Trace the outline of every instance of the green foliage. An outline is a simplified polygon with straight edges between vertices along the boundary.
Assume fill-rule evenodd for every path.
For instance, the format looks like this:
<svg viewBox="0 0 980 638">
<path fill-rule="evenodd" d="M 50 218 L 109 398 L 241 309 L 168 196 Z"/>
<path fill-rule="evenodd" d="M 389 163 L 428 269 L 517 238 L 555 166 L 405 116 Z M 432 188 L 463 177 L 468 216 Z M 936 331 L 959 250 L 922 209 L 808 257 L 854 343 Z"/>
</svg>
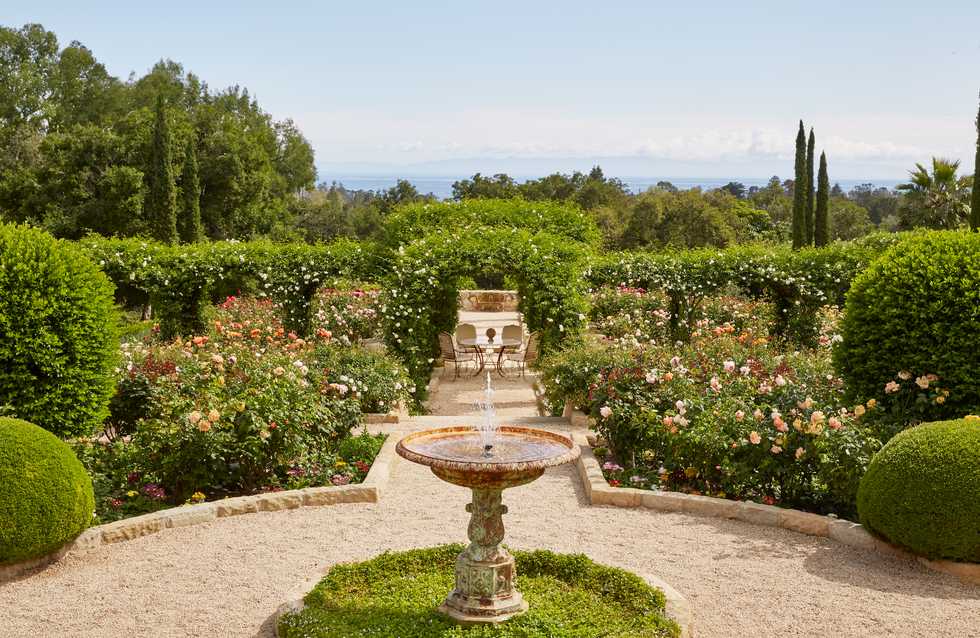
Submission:
<svg viewBox="0 0 980 638">
<path fill-rule="evenodd" d="M 829 208 L 830 200 L 830 186 L 825 153 L 821 152 L 814 218 L 814 244 L 818 249 L 830 243 L 830 212 Z"/>
<path fill-rule="evenodd" d="M 747 238 L 747 223 L 739 213 L 745 207 L 737 205 L 737 200 L 726 192 L 717 190 L 704 193 L 698 188 L 681 191 L 653 187 L 640 197 L 630 216 L 619 242 L 622 247 L 629 249 L 637 248 L 658 250 L 670 247 L 677 249 L 688 249 L 712 247 L 723 248 Z"/>
<path fill-rule="evenodd" d="M 855 279 L 847 296 L 846 312 L 841 329 L 843 340 L 834 351 L 834 364 L 844 378 L 852 398 L 887 400 L 892 391 L 886 386 L 900 373 L 920 378 L 933 373 L 950 396 L 929 406 L 922 416 L 928 420 L 956 418 L 973 409 L 980 408 L 980 336 L 980 274 L 976 267 L 980 260 L 980 236 L 972 233 L 926 232 L 910 236 L 879 259 Z"/>
<path fill-rule="evenodd" d="M 870 534 L 900 549 L 931 559 L 945 559 L 960 562 L 980 563 L 980 462 L 980 420 L 959 420 L 923 424 L 897 435 L 875 457 L 861 483 L 857 499 L 861 523 Z"/>
<path fill-rule="evenodd" d="M 57 240 L 42 231 L 24 226 L 2 225 L 0 229 L 0 338 L 0 404 L 10 404 L 17 415 L 63 437 L 86 434 L 99 425 L 106 414 L 112 383 L 108 376 L 115 358 L 117 316 L 112 301 L 112 286 L 83 251 L 73 244 Z"/>
<path fill-rule="evenodd" d="M 305 609 L 283 615 L 277 623 L 278 635 L 284 638 L 339 637 L 358 635 L 398 638 L 427 637 L 520 638 L 592 638 L 598 635 L 639 635 L 678 636 L 681 628 L 664 616 L 665 597 L 661 591 L 646 584 L 640 577 L 620 569 L 597 565 L 583 555 L 563 555 L 541 550 L 532 552 L 514 551 L 520 591 L 531 606 L 526 613 L 495 626 L 479 626 L 466 630 L 435 610 L 454 586 L 453 566 L 463 546 L 456 544 L 381 555 L 365 562 L 334 566 L 307 597 Z"/>
<path fill-rule="evenodd" d="M 177 230 L 177 208 L 175 178 L 173 172 L 172 148 L 173 144 L 164 96 L 161 92 L 157 100 L 152 140 L 150 148 L 149 195 L 149 213 L 150 225 L 154 239 L 165 244 L 176 244 L 179 238 Z"/>
<path fill-rule="evenodd" d="M 181 180 L 181 186 L 183 194 L 183 205 L 182 210 L 177 220 L 179 240 L 183 243 L 195 243 L 201 239 L 201 219 L 200 202 L 201 192 L 198 174 L 197 151 L 193 140 L 189 140 L 186 149 Z"/>
<path fill-rule="evenodd" d="M 808 195 L 808 184 L 806 168 L 806 154 L 807 144 L 803 124 L 801 119 L 799 131 L 796 141 L 795 180 L 792 211 L 792 248 L 797 251 L 807 245 L 806 218 L 806 207 Z"/>
<path fill-rule="evenodd" d="M 417 390 L 424 388 L 433 358 L 438 356 L 438 332 L 453 332 L 458 319 L 459 286 L 464 277 L 477 273 L 512 273 L 520 298 L 519 310 L 529 331 L 539 331 L 543 350 L 552 349 L 569 334 L 576 334 L 584 327 L 587 304 L 585 283 L 582 277 L 592 253 L 588 246 L 548 232 L 533 233 L 520 227 L 470 226 L 461 232 L 449 224 L 446 230 L 431 230 L 426 237 L 402 248 L 395 254 L 384 289 L 383 301 L 385 342 L 390 351 L 404 361 Z M 529 206 L 519 200 L 468 200 L 457 206 L 502 204 L 504 214 L 514 211 L 514 202 Z M 573 213 L 578 209 L 570 207 L 563 210 Z M 400 210 L 397 216 L 412 208 Z M 536 226 L 542 220 L 532 219 Z"/>
<path fill-rule="evenodd" d="M 815 138 L 813 129 L 811 127 L 807 148 L 806 164 L 807 184 L 806 217 L 805 223 L 806 229 L 807 245 L 814 245 L 815 227 L 814 215 L 815 209 L 815 191 L 814 170 L 815 148 Z"/>
<path fill-rule="evenodd" d="M 94 503 L 92 485 L 85 469 L 68 446 L 50 433 L 26 421 L 0 416 L 0 565 L 17 563 L 51 554 L 59 550 L 85 530 L 91 522 Z"/>
<path fill-rule="evenodd" d="M 614 347 L 609 343 L 590 335 L 583 335 L 568 340 L 557 350 L 543 357 L 539 364 L 540 368 L 540 381 L 545 390 L 545 403 L 551 414 L 560 417 L 566 404 L 588 408 L 592 402 L 589 397 L 591 386 L 599 381 L 605 371 L 628 367 L 632 362 L 632 353 L 626 349 Z"/>
<path fill-rule="evenodd" d="M 902 226 L 906 228 L 922 227 L 935 230 L 954 229 L 967 222 L 970 211 L 969 201 L 970 197 L 969 190 L 973 187 L 974 176 L 956 176 L 961 160 L 950 161 L 949 159 L 932 157 L 932 175 L 920 164 L 916 164 L 917 170 L 910 172 L 910 183 L 897 185 L 896 189 L 905 193 L 899 212 Z"/>
<path fill-rule="evenodd" d="M 381 434 L 373 435 L 369 433 L 366 428 L 357 435 L 352 434 L 346 437 L 339 445 L 337 451 L 338 455 L 348 463 L 361 462 L 367 464 L 372 464 L 383 446 L 387 435 Z"/>
<path fill-rule="evenodd" d="M 975 169 L 973 177 L 974 183 L 971 194 L 971 210 L 969 218 L 970 229 L 975 232 L 980 232 L 980 186 L 976 183 L 980 175 L 980 112 L 975 123 L 978 133 L 977 146 L 975 162 Z"/>
<path fill-rule="evenodd" d="M 488 229 L 503 228 L 514 228 L 524 230 L 530 233 L 546 232 L 595 247 L 601 238 L 591 217 L 573 204 L 554 202 L 531 202 L 518 198 L 502 200 L 465 200 L 461 202 L 439 202 L 419 203 L 401 207 L 388 218 L 386 245 L 393 251 L 437 230 L 462 237 Z"/>
<path fill-rule="evenodd" d="M 683 342 L 648 337 L 660 329 L 668 300 L 661 294 L 603 290 L 593 298 L 607 319 L 599 326 L 603 329 L 621 317 L 633 317 L 626 330 L 606 342 L 573 344 L 544 359 L 542 377 L 547 394 L 567 397 L 597 420 L 594 428 L 614 449 L 624 467 L 609 468 L 611 484 L 649 489 L 669 489 L 742 500 L 761 500 L 846 517 L 852 516 L 860 476 L 880 444 L 857 409 L 842 408 L 842 386 L 831 367 L 826 345 L 834 341 L 835 312 L 821 312 L 822 344 L 815 352 L 783 351 L 764 337 L 770 317 L 765 305 L 726 298 L 707 300 L 691 318 L 689 337 Z"/>
<path fill-rule="evenodd" d="M 594 264 L 588 276 L 592 287 L 613 286 L 665 291 L 672 299 L 668 319 L 672 330 L 678 330 L 692 308 L 697 308 L 702 300 L 729 286 L 736 286 L 749 296 L 769 298 L 777 304 L 777 312 L 771 331 L 774 336 L 787 337 L 805 345 L 811 345 L 815 335 L 815 311 L 827 303 L 842 305 L 852 279 L 880 255 L 883 248 L 898 241 L 894 235 L 880 235 L 866 242 L 837 243 L 819 250 L 789 251 L 784 248 L 768 250 L 753 246 L 738 246 L 722 252 L 702 251 L 651 253 L 607 253 Z"/>
<path fill-rule="evenodd" d="M 340 385 L 357 396 L 361 411 L 365 413 L 385 413 L 396 409 L 396 403 L 407 400 L 408 394 L 414 392 L 407 370 L 388 354 L 358 346 L 344 346 L 332 340 L 319 343 L 314 353 L 315 363 L 310 365 L 322 382 Z"/>
<path fill-rule="evenodd" d="M 0 27 L 0 146 L 7 149 L 0 161 L 0 211 L 7 220 L 36 224 L 60 238 L 79 238 L 90 232 L 119 237 L 154 236 L 168 244 L 175 240 L 170 217 L 179 209 L 194 219 L 189 193 L 199 191 L 204 234 L 211 239 L 295 238 L 288 221 L 287 204 L 298 190 L 311 187 L 316 178 L 312 147 L 291 120 L 275 121 L 238 87 L 212 93 L 200 79 L 171 60 L 158 62 L 147 75 L 126 83 L 110 76 L 89 50 L 75 41 L 59 53 L 56 37 L 36 24 L 17 30 Z M 195 154 L 190 152 L 189 144 L 195 144 L 199 187 L 191 185 Z M 178 203 L 173 181 L 179 176 L 184 201 Z M 154 111 L 161 96 L 166 105 L 166 115 Z M 166 132 L 169 128 L 170 150 L 165 149 Z M 162 226 L 155 214 L 164 211 Z"/>
<path fill-rule="evenodd" d="M 509 199 L 515 197 L 518 193 L 517 187 L 513 179 L 505 174 L 498 174 L 488 178 L 482 177 L 480 173 L 476 173 L 471 180 L 466 179 L 453 183 L 453 199 L 457 200 L 472 199 Z"/>
<path fill-rule="evenodd" d="M 318 288 L 331 285 L 337 279 L 357 279 L 370 270 L 374 257 L 354 242 L 346 241 L 310 246 L 298 244 L 281 246 L 263 242 L 240 243 L 232 241 L 170 247 L 133 239 L 115 240 L 89 237 L 79 242 L 117 286 L 130 285 L 150 295 L 164 337 L 202 333 L 205 325 L 205 312 L 212 288 L 226 281 L 233 281 L 240 287 L 254 286 L 261 296 L 269 296 L 281 309 L 289 329 L 303 335 L 311 334 L 317 308 L 314 298 Z"/>
</svg>

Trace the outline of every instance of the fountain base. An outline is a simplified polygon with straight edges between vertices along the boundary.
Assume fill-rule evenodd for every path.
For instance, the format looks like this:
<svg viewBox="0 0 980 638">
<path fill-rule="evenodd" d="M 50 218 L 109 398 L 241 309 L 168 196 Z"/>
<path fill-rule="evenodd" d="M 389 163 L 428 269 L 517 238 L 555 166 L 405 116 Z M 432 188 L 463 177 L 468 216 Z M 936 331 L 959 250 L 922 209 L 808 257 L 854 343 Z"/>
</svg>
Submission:
<svg viewBox="0 0 980 638">
<path fill-rule="evenodd" d="M 528 604 L 514 586 L 516 570 L 514 557 L 501 546 L 485 547 L 472 542 L 457 558 L 455 565 L 455 575 L 456 587 L 438 610 L 465 628 L 480 624 L 500 623 L 514 616 L 522 614 L 528 609 Z"/>
</svg>

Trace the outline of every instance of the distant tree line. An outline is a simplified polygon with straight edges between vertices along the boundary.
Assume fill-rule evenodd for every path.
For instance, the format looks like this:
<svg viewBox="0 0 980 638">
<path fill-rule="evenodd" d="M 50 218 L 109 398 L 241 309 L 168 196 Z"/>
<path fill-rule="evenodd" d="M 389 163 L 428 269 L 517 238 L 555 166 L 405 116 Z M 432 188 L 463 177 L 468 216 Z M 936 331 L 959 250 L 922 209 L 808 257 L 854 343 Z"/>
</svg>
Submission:
<svg viewBox="0 0 980 638">
<path fill-rule="evenodd" d="M 89 50 L 76 41 L 61 49 L 54 34 L 33 23 L 20 29 L 0 27 L 0 213 L 6 221 L 28 222 L 46 229 L 58 237 L 77 238 L 91 232 L 107 236 L 149 236 L 169 242 L 265 236 L 290 240 L 301 236 L 289 222 L 296 193 L 316 182 L 312 147 L 291 120 L 275 121 L 239 86 L 215 92 L 176 62 L 162 60 L 140 79 L 133 75 L 125 82 L 110 75 Z"/>
</svg>

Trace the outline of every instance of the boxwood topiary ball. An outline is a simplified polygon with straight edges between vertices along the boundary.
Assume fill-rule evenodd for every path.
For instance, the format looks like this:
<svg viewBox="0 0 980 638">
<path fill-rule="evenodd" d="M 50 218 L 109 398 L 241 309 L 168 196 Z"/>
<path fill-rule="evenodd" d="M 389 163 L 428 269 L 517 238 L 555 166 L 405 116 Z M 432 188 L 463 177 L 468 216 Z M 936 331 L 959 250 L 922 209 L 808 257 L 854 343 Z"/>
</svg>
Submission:
<svg viewBox="0 0 980 638">
<path fill-rule="evenodd" d="M 37 426 L 22 420 L 0 417 L 0 564 L 13 564 L 55 553 L 89 527 L 93 516 L 94 499 L 91 481 L 85 469 L 69 446 L 52 434 Z"/>
<path fill-rule="evenodd" d="M 950 393 L 943 403 L 928 407 L 927 420 L 935 421 L 957 417 L 980 407 L 980 293 L 980 234 L 948 231 L 914 233 L 873 263 L 855 279 L 847 295 L 845 313 L 840 325 L 841 342 L 834 348 L 833 359 L 849 391 L 849 400 L 885 399 L 885 384 L 895 380 L 899 372 L 906 371 L 917 377 L 936 373 L 940 387 Z"/>
<path fill-rule="evenodd" d="M 901 549 L 933 560 L 942 558 L 954 561 L 980 563 L 980 421 L 961 419 L 920 425 L 898 434 L 875 456 L 860 484 L 858 494 L 858 509 L 861 523 L 870 534 Z"/>
</svg>

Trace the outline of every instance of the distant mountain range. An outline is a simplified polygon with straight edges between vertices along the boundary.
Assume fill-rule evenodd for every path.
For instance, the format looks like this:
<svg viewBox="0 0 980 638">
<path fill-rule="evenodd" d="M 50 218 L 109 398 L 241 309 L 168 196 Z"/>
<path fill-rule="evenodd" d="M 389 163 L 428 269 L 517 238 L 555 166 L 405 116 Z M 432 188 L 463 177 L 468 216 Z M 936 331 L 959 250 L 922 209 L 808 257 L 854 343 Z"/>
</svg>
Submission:
<svg viewBox="0 0 980 638">
<path fill-rule="evenodd" d="M 503 158 L 466 158 L 399 164 L 376 162 L 315 162 L 320 174 L 377 174 L 409 176 L 444 175 L 472 175 L 478 173 L 487 176 L 504 173 L 516 178 L 541 177 L 555 173 L 589 172 L 593 166 L 601 166 L 605 177 L 678 177 L 728 179 L 734 180 L 751 178 L 764 180 L 776 174 L 784 180 L 794 176 L 793 160 L 780 161 L 768 160 L 747 162 L 713 161 L 689 161 L 642 157 L 536 158 Z M 886 165 L 866 163 L 835 163 L 828 157 L 830 181 L 841 180 L 875 180 L 906 181 L 909 169 Z"/>
</svg>

